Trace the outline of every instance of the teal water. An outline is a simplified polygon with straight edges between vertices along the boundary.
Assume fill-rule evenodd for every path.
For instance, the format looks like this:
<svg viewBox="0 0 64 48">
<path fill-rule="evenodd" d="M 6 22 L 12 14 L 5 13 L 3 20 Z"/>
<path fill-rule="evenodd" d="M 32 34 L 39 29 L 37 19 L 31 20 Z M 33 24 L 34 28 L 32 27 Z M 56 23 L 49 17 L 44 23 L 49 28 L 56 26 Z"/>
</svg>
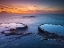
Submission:
<svg viewBox="0 0 64 48">
<path fill-rule="evenodd" d="M 16 23 L 20 22 L 18 23 L 23 23 L 27 25 L 28 27 L 29 28 L 25 31 L 30 32 L 34 33 L 33 34 L 21 37 L 20 35 L 5 36 L 4 34 L 0 34 L 0 48 L 64 48 L 64 47 L 63 44 L 64 46 L 64 41 L 60 42 L 58 42 L 54 40 L 49 40 L 41 41 L 41 38 L 44 36 L 40 36 L 43 34 L 38 34 L 38 26 L 42 24 L 56 24 L 64 26 L 64 14 L 49 14 L 35 15 L 28 15 L 14 14 L 0 14 L 0 23 L 12 23 L 12 22 Z M 32 16 L 34 17 L 29 17 Z M 35 36 L 35 34 L 36 34 L 36 35 Z"/>
</svg>

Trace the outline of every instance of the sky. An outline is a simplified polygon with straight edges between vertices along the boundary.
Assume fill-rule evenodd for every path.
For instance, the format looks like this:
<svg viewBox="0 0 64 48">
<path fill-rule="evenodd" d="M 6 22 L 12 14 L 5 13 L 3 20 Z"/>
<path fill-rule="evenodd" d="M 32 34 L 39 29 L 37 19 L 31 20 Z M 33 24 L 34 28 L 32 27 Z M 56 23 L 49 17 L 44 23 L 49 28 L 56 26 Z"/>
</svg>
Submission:
<svg viewBox="0 0 64 48">
<path fill-rule="evenodd" d="M 21 14 L 64 14 L 64 0 L 0 0 L 0 13 L 15 13 L 18 14 L 16 13 Z"/>
</svg>

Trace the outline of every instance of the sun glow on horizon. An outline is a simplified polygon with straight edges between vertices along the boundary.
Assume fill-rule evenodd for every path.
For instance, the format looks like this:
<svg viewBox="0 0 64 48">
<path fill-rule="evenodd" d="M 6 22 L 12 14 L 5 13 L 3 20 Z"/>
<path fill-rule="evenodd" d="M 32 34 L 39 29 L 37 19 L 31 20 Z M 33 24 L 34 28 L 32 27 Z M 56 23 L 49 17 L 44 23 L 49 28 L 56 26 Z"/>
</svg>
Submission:
<svg viewBox="0 0 64 48">
<path fill-rule="evenodd" d="M 53 13 L 58 11 L 59 9 L 57 8 L 52 8 L 45 6 L 32 6 L 34 5 L 30 6 L 29 5 L 27 6 L 19 6 L 21 7 L 17 6 L 16 7 L 12 6 L 9 6 L 3 5 L 5 6 L 1 6 L 0 9 L 0 13 L 4 13 L 2 12 L 6 13 L 4 12 L 8 13 L 12 13 L 25 14 L 31 14 L 44 13 Z M 60 9 L 61 12 L 63 10 L 61 9 Z"/>
</svg>

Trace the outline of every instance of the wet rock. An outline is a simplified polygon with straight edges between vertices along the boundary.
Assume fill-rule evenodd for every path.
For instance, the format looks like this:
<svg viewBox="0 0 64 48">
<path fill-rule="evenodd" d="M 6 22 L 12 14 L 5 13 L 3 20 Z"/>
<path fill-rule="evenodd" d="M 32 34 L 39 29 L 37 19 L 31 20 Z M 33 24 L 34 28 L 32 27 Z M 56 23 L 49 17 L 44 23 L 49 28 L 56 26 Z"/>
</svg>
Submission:
<svg viewBox="0 0 64 48">
<path fill-rule="evenodd" d="M 23 16 L 23 18 L 34 18 L 36 16 Z"/>
<path fill-rule="evenodd" d="M 38 29 L 39 33 L 38 32 L 39 35 L 44 37 L 45 39 L 43 40 L 54 39 L 56 39 L 58 41 L 64 40 L 64 26 L 58 25 L 47 24 L 43 24 L 39 26 L 38 25 Z M 48 39 L 46 39 L 46 38 L 47 38 Z M 59 38 L 59 39 L 58 40 L 58 38 Z"/>
<path fill-rule="evenodd" d="M 0 28 L 3 28 L 3 30 L 9 29 L 8 30 L 12 28 L 13 29 L 23 29 L 28 28 L 28 26 L 24 24 L 20 23 L 3 23 L 0 25 L 1 27 Z"/>
<path fill-rule="evenodd" d="M 10 33 L 17 34 L 19 32 L 15 29 L 12 29 L 11 27 L 10 32 Z"/>
<path fill-rule="evenodd" d="M 27 29 L 28 27 L 28 26 L 22 23 L 19 23 L 23 25 L 23 27 L 21 26 L 17 26 L 16 29 Z"/>
<path fill-rule="evenodd" d="M 58 34 L 59 36 L 63 35 L 64 37 L 64 26 L 59 25 L 47 24 L 43 24 L 39 26 L 38 25 L 38 30 L 42 32 L 42 33 L 46 32 Z"/>
<path fill-rule="evenodd" d="M 35 36 L 37 36 L 37 34 L 32 34 Z"/>
<path fill-rule="evenodd" d="M 33 33 L 28 32 L 26 33 L 21 34 L 24 36 L 32 34 Z"/>
<path fill-rule="evenodd" d="M 36 17 L 34 16 L 29 16 L 32 17 Z"/>
<path fill-rule="evenodd" d="M 3 34 L 4 34 L 4 31 L 0 32 Z"/>
<path fill-rule="evenodd" d="M 28 28 L 28 26 L 22 23 L 3 23 L 1 24 L 0 25 L 0 33 L 5 34 L 5 36 L 14 35 L 21 35 L 26 32 L 22 32 Z M 19 32 L 20 29 L 21 32 Z M 28 34 L 28 33 L 27 32 L 27 34 Z"/>
<path fill-rule="evenodd" d="M 58 42 L 62 41 L 63 40 L 59 38 L 55 40 L 57 41 Z"/>
<path fill-rule="evenodd" d="M 48 40 L 48 38 L 43 38 L 43 40 Z"/>
<path fill-rule="evenodd" d="M 42 37 L 41 40 L 42 41 L 44 41 Z"/>
</svg>

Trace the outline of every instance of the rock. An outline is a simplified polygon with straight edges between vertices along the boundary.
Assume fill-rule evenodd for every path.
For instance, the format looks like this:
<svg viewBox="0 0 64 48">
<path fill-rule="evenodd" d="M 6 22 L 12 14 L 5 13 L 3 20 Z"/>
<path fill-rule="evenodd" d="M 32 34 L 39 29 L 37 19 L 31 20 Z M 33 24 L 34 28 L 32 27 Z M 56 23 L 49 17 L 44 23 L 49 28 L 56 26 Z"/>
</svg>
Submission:
<svg viewBox="0 0 64 48">
<path fill-rule="evenodd" d="M 58 25 L 47 24 L 43 24 L 39 26 L 38 25 L 38 29 L 39 33 L 38 32 L 39 35 L 45 37 L 43 38 L 48 38 L 43 40 L 53 39 L 56 39 L 57 41 L 59 37 L 59 41 L 62 40 L 64 40 L 64 26 Z"/>
<path fill-rule="evenodd" d="M 23 32 L 24 30 L 28 28 L 28 26 L 22 23 L 3 23 L 1 24 L 0 25 L 0 33 L 7 35 L 5 36 L 14 35 L 21 35 L 26 32 Z M 21 32 L 19 32 L 20 29 Z"/>
<path fill-rule="evenodd" d="M 32 17 L 36 17 L 34 16 L 29 16 Z"/>
<path fill-rule="evenodd" d="M 11 27 L 10 32 L 10 33 L 14 33 L 15 34 L 19 32 L 15 29 L 12 29 Z"/>
<path fill-rule="evenodd" d="M 49 40 L 47 38 L 43 38 L 43 40 Z"/>
<path fill-rule="evenodd" d="M 45 32 L 54 33 L 59 35 L 59 36 L 63 35 L 64 37 L 64 26 L 59 25 L 47 24 L 43 24 L 39 26 L 38 25 L 38 30 L 43 33 Z M 53 34 L 53 35 L 54 35 L 55 34 Z"/>
<path fill-rule="evenodd" d="M 3 23 L 0 25 L 2 29 L 2 26 L 5 30 L 7 28 L 8 29 L 12 29 L 10 28 L 14 29 L 18 29 L 21 28 L 22 29 L 23 28 L 24 29 L 28 27 L 27 25 L 20 23 Z"/>
<path fill-rule="evenodd" d="M 28 32 L 26 33 L 21 34 L 24 36 L 32 34 L 33 33 Z"/>
<path fill-rule="evenodd" d="M 21 23 L 19 23 L 23 25 L 23 27 L 19 25 L 17 25 L 16 29 L 25 29 L 29 27 L 26 25 Z"/>
<path fill-rule="evenodd" d="M 59 38 L 55 40 L 57 41 L 58 42 L 62 41 L 63 40 Z"/>
<path fill-rule="evenodd" d="M 35 36 L 37 36 L 37 34 L 32 34 Z"/>
<path fill-rule="evenodd" d="M 3 34 L 4 34 L 4 31 L 0 32 Z"/>
<path fill-rule="evenodd" d="M 36 16 L 23 16 L 23 18 L 34 18 Z"/>
</svg>

